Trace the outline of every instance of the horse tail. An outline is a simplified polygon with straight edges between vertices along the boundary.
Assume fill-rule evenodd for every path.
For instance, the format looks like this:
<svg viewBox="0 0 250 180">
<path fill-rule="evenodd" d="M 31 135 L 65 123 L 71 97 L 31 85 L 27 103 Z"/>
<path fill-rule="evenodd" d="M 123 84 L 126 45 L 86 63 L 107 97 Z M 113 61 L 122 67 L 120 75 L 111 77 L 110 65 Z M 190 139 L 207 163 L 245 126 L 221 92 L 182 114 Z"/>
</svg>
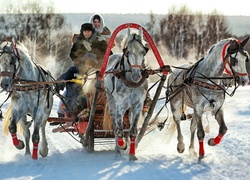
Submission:
<svg viewBox="0 0 250 180">
<path fill-rule="evenodd" d="M 4 119 L 3 132 L 6 136 L 7 135 L 9 134 L 9 130 L 8 128 L 10 124 L 11 115 L 12 109 L 12 105 L 10 104 L 5 114 Z M 18 122 L 18 131 L 21 132 L 22 132 L 22 128 Z"/>
<path fill-rule="evenodd" d="M 112 130 L 112 122 L 111 117 L 109 111 L 109 107 L 106 95 L 106 92 L 102 90 L 101 89 L 98 95 L 96 105 L 96 109 L 102 110 L 103 112 L 103 118 L 102 125 L 104 130 Z M 89 85 L 86 93 L 88 100 L 88 106 L 91 108 L 94 97 L 96 89 L 95 84 L 95 80 L 92 80 Z M 103 90 L 103 87 L 102 88 Z"/>
<path fill-rule="evenodd" d="M 112 122 L 109 110 L 109 105 L 107 101 L 105 107 L 104 112 L 103 125 L 103 129 L 106 130 L 112 130 Z"/>
<path fill-rule="evenodd" d="M 167 135 L 167 141 L 170 141 L 173 137 L 176 131 L 176 124 L 173 118 L 173 116 L 170 116 L 168 119 L 169 125 L 168 123 L 167 133 L 168 137 Z"/>
<path fill-rule="evenodd" d="M 2 123 L 4 123 L 3 130 L 4 134 L 7 135 L 8 135 L 9 131 L 8 126 L 9 128 L 10 122 L 12 109 L 12 105 L 10 104 L 5 114 L 4 118 L 4 122 Z"/>
</svg>

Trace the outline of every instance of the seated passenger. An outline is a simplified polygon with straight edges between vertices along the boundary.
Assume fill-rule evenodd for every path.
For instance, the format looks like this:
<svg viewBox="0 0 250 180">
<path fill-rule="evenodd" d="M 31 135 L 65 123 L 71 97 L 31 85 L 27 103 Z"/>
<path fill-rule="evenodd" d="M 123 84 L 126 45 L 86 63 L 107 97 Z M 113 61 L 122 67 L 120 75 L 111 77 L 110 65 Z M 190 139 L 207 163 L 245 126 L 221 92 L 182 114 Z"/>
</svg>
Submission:
<svg viewBox="0 0 250 180">
<path fill-rule="evenodd" d="M 90 24 L 91 22 L 94 26 L 95 30 L 98 34 L 99 35 L 105 38 L 108 43 L 111 35 L 111 32 L 109 28 L 105 25 L 104 18 L 99 14 L 94 14 L 90 17 L 89 22 Z"/>
</svg>

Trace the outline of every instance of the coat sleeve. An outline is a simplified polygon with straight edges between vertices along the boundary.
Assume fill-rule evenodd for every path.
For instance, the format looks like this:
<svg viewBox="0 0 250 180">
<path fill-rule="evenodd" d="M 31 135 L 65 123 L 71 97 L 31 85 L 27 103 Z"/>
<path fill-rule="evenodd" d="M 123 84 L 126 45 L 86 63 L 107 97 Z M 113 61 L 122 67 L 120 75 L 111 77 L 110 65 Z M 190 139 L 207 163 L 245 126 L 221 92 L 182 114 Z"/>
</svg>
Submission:
<svg viewBox="0 0 250 180">
<path fill-rule="evenodd" d="M 73 62 L 74 60 L 74 62 L 78 59 L 83 57 L 83 55 L 87 53 L 87 51 L 83 44 L 82 45 L 83 39 L 78 38 L 74 44 L 73 45 L 70 52 L 70 56 Z"/>
<path fill-rule="evenodd" d="M 71 66 L 68 70 L 61 75 L 57 80 L 70 80 L 74 78 L 75 78 L 75 74 L 78 74 L 79 71 L 77 67 L 75 66 Z"/>
</svg>

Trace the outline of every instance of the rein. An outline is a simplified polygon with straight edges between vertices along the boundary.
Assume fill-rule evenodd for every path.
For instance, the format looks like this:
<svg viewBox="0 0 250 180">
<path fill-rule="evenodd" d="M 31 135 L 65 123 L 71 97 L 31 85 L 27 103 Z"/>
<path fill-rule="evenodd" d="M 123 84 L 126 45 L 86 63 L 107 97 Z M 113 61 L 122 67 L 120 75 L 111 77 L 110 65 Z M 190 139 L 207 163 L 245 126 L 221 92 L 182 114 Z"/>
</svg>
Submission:
<svg viewBox="0 0 250 180">
<path fill-rule="evenodd" d="M 203 77 L 199 77 L 195 76 L 186 78 L 183 82 L 184 84 L 189 85 L 193 84 L 201 87 L 213 90 L 222 90 L 228 95 L 231 97 L 233 96 L 236 90 L 239 86 L 236 85 L 237 76 L 231 77 L 208 77 L 202 74 L 203 73 L 195 72 L 202 76 Z M 213 81 L 213 79 L 219 80 L 228 79 L 228 80 L 235 79 L 235 84 L 234 89 L 231 93 L 227 92 L 224 85 L 223 86 L 218 84 Z M 194 78 L 204 79 L 209 80 L 212 84 L 207 83 L 200 81 Z M 190 68 L 183 68 L 181 67 L 171 66 L 178 69 L 189 70 L 194 67 L 193 66 Z"/>
<path fill-rule="evenodd" d="M 112 73 L 113 75 L 122 81 L 125 85 L 129 87 L 136 88 L 143 84 L 143 83 L 149 76 L 148 77 L 148 72 L 144 67 L 144 59 L 141 65 L 137 64 L 133 64 L 132 66 L 128 56 L 128 54 L 127 47 L 133 43 L 135 41 L 139 43 L 144 49 L 146 53 L 145 54 L 147 53 L 148 49 L 148 48 L 143 45 L 141 39 L 137 39 L 136 36 L 136 34 L 133 34 L 133 38 L 129 41 L 127 42 L 127 46 L 123 49 L 123 53 L 119 62 L 118 60 L 114 66 L 114 68 L 104 73 L 110 74 Z M 134 68 L 136 68 L 140 69 L 141 73 L 141 79 L 137 82 L 132 81 L 127 79 L 126 74 L 128 72 L 132 72 L 133 67 Z M 127 63 L 130 69 L 125 69 L 125 56 L 127 59 Z M 113 83 L 114 83 L 114 79 L 112 78 Z M 118 69 L 120 70 L 117 70 Z"/>
</svg>

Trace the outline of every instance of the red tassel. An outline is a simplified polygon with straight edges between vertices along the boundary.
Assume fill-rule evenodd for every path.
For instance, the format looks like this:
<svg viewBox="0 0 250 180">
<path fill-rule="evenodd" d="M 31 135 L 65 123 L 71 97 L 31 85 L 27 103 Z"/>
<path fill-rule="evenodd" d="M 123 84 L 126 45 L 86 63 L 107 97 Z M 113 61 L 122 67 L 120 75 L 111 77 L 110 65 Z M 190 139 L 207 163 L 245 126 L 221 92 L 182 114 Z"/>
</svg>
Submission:
<svg viewBox="0 0 250 180">
<path fill-rule="evenodd" d="M 38 143 L 33 143 L 33 147 L 32 158 L 36 160 L 38 159 Z"/>
<path fill-rule="evenodd" d="M 12 139 L 14 146 L 18 146 L 19 144 L 19 140 L 17 139 L 17 135 L 16 134 L 12 134 L 11 133 Z"/>
<path fill-rule="evenodd" d="M 205 153 L 204 148 L 204 144 L 203 139 L 200 139 L 199 142 L 199 154 L 202 155 L 200 154 L 204 155 Z"/>
<path fill-rule="evenodd" d="M 217 144 L 219 144 L 223 136 L 224 135 L 218 134 L 218 136 L 214 139 L 214 143 Z"/>
<path fill-rule="evenodd" d="M 123 138 L 118 138 L 118 146 L 123 147 L 124 146 L 124 142 Z"/>
<path fill-rule="evenodd" d="M 130 150 L 129 154 L 135 154 L 135 138 L 130 138 Z"/>
</svg>

